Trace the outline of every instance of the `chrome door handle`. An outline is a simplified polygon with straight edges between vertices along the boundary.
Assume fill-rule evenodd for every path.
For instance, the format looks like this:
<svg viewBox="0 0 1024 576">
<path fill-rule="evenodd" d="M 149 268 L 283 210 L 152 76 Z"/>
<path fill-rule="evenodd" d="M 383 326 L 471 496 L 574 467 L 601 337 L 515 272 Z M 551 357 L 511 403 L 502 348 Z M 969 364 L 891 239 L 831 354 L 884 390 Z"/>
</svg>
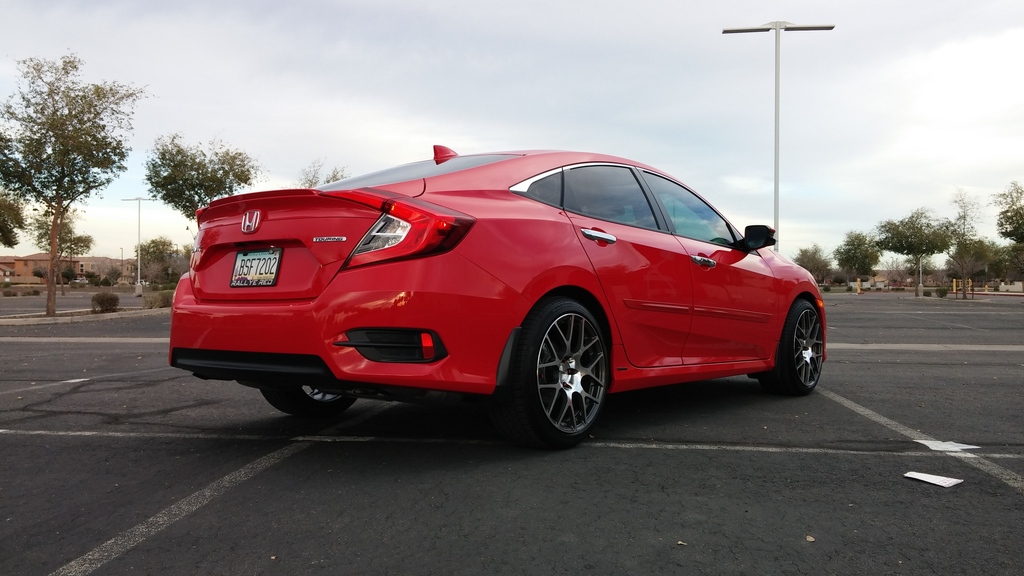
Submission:
<svg viewBox="0 0 1024 576">
<path fill-rule="evenodd" d="M 691 255 L 691 260 L 698 265 L 713 268 L 716 266 L 716 261 L 710 258 L 702 256 Z"/>
<path fill-rule="evenodd" d="M 603 241 L 612 244 L 616 242 L 617 238 L 610 234 L 590 229 L 582 229 L 581 231 L 585 238 L 597 241 Z"/>
</svg>

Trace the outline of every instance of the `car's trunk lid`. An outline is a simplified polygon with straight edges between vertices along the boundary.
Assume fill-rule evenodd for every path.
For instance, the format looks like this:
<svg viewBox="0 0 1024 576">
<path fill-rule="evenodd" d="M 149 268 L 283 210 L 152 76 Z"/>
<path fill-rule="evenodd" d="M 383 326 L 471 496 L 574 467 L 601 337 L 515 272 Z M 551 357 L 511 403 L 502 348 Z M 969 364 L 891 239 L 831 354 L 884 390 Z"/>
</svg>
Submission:
<svg viewBox="0 0 1024 576">
<path fill-rule="evenodd" d="M 358 242 L 380 216 L 380 211 L 338 196 L 325 196 L 310 188 L 244 194 L 216 200 L 199 215 L 200 228 L 191 262 L 190 277 L 195 295 L 202 300 L 245 301 L 260 300 L 311 299 L 319 295 L 335 276 Z"/>
</svg>

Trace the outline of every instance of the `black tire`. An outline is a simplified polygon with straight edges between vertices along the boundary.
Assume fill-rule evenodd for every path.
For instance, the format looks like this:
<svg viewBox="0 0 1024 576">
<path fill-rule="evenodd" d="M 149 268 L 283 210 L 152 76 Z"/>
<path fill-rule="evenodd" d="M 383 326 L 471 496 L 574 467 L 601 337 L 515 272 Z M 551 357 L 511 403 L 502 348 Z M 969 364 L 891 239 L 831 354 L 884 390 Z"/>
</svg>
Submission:
<svg viewBox="0 0 1024 576">
<path fill-rule="evenodd" d="M 591 313 L 576 301 L 560 297 L 541 300 L 526 317 L 517 340 L 510 365 L 508 394 L 502 396 L 491 409 L 491 418 L 498 431 L 513 442 L 527 446 L 552 449 L 562 449 L 574 446 L 584 439 L 598 417 L 610 384 L 611 373 L 604 331 Z"/>
<path fill-rule="evenodd" d="M 757 378 L 764 389 L 772 393 L 796 396 L 807 395 L 813 391 L 820 378 L 824 348 L 822 326 L 817 309 L 808 301 L 800 299 L 794 302 L 787 316 L 776 354 L 776 364 L 772 371 L 756 374 Z"/>
<path fill-rule="evenodd" d="M 286 389 L 261 389 L 260 391 L 266 400 L 274 407 L 283 412 L 297 417 L 312 418 L 326 418 L 339 415 L 352 405 L 357 399 L 323 392 L 311 387 L 306 386 Z"/>
</svg>

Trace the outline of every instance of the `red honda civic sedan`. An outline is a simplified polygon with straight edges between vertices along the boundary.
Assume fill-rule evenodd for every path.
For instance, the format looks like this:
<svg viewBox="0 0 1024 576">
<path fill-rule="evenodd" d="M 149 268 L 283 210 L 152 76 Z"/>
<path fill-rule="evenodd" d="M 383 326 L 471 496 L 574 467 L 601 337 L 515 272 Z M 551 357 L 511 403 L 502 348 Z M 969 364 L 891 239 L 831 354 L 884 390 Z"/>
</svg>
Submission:
<svg viewBox="0 0 1024 576">
<path fill-rule="evenodd" d="M 618 157 L 588 153 L 541 151 L 462 155 L 436 145 L 433 158 L 309 189 L 250 193 L 219 199 L 198 212 L 199 230 L 188 273 L 178 284 L 173 303 L 169 363 L 206 379 L 232 380 L 258 389 L 272 406 L 298 417 L 336 416 L 359 398 L 414 401 L 446 397 L 487 400 L 495 427 L 512 442 L 563 449 L 583 440 L 612 392 L 746 374 L 772 392 L 802 396 L 816 388 L 825 356 L 825 310 L 813 277 L 773 251 L 774 229 L 749 225 L 742 234 L 692 190 L 655 168 Z"/>
</svg>

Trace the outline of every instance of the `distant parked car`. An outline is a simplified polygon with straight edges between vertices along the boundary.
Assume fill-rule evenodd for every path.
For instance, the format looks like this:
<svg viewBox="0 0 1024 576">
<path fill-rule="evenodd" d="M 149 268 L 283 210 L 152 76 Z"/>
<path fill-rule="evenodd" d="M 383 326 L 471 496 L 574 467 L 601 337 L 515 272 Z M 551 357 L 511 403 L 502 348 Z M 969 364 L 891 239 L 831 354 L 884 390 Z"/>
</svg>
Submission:
<svg viewBox="0 0 1024 576">
<path fill-rule="evenodd" d="M 197 213 L 199 229 L 187 277 L 177 284 L 171 320 L 169 362 L 202 378 L 230 380 L 258 388 L 273 407 L 297 416 L 320 417 L 341 413 L 357 399 L 418 400 L 453 395 L 490 402 L 494 425 L 513 442 L 562 449 L 582 441 L 611 393 L 689 381 L 750 374 L 770 391 L 795 395 L 809 394 L 817 385 L 825 355 L 825 311 L 816 283 L 808 272 L 771 250 L 775 231 L 765 225 L 749 226 L 741 234 L 705 200 L 667 174 L 649 166 L 613 156 L 567 152 L 519 152 L 461 156 L 437 146 L 433 158 L 310 189 L 250 193 L 219 199 Z"/>
</svg>

